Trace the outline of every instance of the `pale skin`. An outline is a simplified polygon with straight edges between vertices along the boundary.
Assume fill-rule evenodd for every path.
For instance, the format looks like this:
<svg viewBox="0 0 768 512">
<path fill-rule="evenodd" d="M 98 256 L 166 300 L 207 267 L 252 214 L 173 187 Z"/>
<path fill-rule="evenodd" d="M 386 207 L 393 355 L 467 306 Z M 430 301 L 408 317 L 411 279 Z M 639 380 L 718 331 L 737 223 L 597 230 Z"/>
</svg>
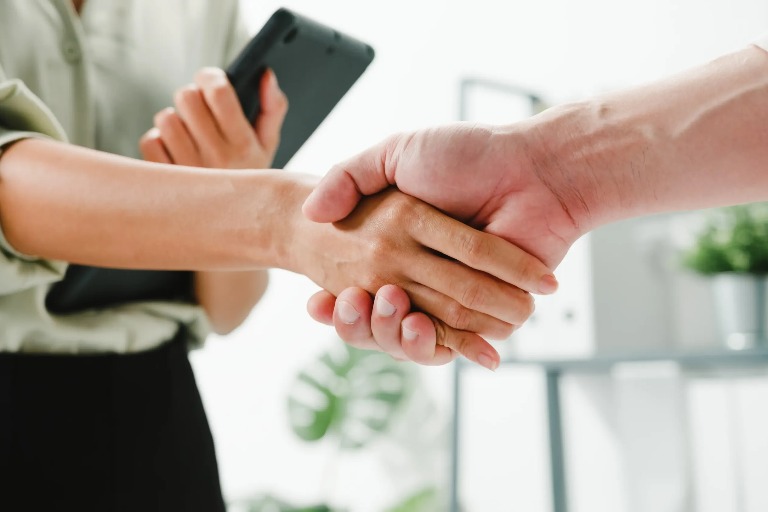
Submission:
<svg viewBox="0 0 768 512">
<path fill-rule="evenodd" d="M 224 72 L 216 68 L 204 68 L 196 74 L 194 83 L 180 89 L 174 95 L 175 108 L 168 108 L 156 114 L 153 127 L 141 139 L 140 148 L 145 160 L 152 162 L 211 168 L 242 169 L 269 168 L 279 143 L 281 126 L 288 107 L 287 99 L 280 89 L 273 72 L 266 72 L 260 88 L 262 110 L 254 127 L 250 126 L 243 114 Z M 266 269 L 222 272 L 195 272 L 195 292 L 198 302 L 205 310 L 213 330 L 220 334 L 228 334 L 244 321 L 267 289 L 268 275 Z"/>
<path fill-rule="evenodd" d="M 144 268 L 197 271 L 196 290 L 217 331 L 227 332 L 240 323 L 264 291 L 264 273 L 257 270 L 275 267 L 302 273 L 333 294 L 351 285 L 372 293 L 387 283 L 396 283 L 411 296 L 414 305 L 433 316 L 434 326 L 450 342 L 434 350 L 446 359 L 458 352 L 492 370 L 498 365 L 498 354 L 484 338 L 505 338 L 533 312 L 533 300 L 528 292 L 551 293 L 552 272 L 537 259 L 497 237 L 479 232 L 400 192 L 390 191 L 363 202 L 349 218 L 331 225 L 319 225 L 306 220 L 299 209 L 314 187 L 314 178 L 275 171 L 231 170 L 221 168 L 251 166 L 273 158 L 286 105 L 278 87 L 267 74 L 262 89 L 265 112 L 251 128 L 237 106 L 235 93 L 219 69 L 200 71 L 194 83 L 175 95 L 176 109 L 161 111 L 140 144 L 147 161 L 141 161 L 45 140 L 25 139 L 5 149 L 0 160 L 0 218 L 7 240 L 20 252 L 42 258 L 118 268 Z M 360 315 L 352 304 L 339 309 L 339 318 L 352 324 Z"/>
<path fill-rule="evenodd" d="M 390 192 L 372 197 L 342 223 L 316 224 L 304 219 L 300 207 L 314 187 L 314 178 L 276 171 L 238 171 L 194 168 L 140 161 L 46 140 L 26 139 L 11 146 L 0 159 L 0 219 L 9 243 L 21 253 L 82 264 L 114 267 L 211 271 L 280 268 L 303 274 L 324 288 L 337 294 L 353 283 L 373 293 L 387 282 L 398 282 L 423 309 L 444 320 L 443 328 L 459 337 L 456 348 L 476 362 L 481 354 L 493 359 L 475 332 L 503 338 L 532 313 L 531 295 L 503 280 L 511 279 L 532 290 L 548 270 L 541 262 L 497 237 L 477 231 L 402 193 Z M 471 264 L 477 271 L 459 263 Z"/>
<path fill-rule="evenodd" d="M 287 108 L 287 101 L 271 73 L 266 74 L 260 91 L 262 110 L 255 127 L 249 126 L 237 103 L 233 104 L 224 73 L 220 69 L 208 68 L 199 71 L 193 83 L 177 91 L 173 98 L 177 109 L 169 108 L 155 115 L 155 127 L 142 137 L 139 147 L 145 159 L 152 162 L 214 168 L 269 168 L 279 142 L 279 133 Z M 226 335 L 242 324 L 266 291 L 269 273 L 265 270 L 195 272 L 194 289 L 196 300 L 205 309 L 212 331 Z M 84 0 L 73 0 L 73 7 L 79 15 L 82 10 Z"/>
<path fill-rule="evenodd" d="M 440 351 L 458 350 L 470 359 L 493 369 L 498 363 L 498 353 L 476 332 L 491 338 L 504 338 L 530 315 L 534 304 L 528 291 L 539 291 L 541 280 L 552 274 L 540 261 L 499 238 L 475 230 L 400 192 L 387 192 L 364 202 L 349 219 L 324 226 L 305 220 L 299 208 L 314 187 L 315 178 L 276 171 L 209 169 L 156 161 L 239 167 L 273 155 L 285 106 L 278 88 L 264 87 L 263 100 L 276 106 L 272 116 L 267 111 L 253 129 L 238 109 L 245 145 L 232 144 L 219 122 L 236 100 L 231 84 L 220 80 L 222 70 L 203 70 L 193 87 L 184 88 L 176 96 L 176 110 L 161 112 L 156 118 L 157 126 L 142 139 L 141 146 L 149 161 L 136 160 L 46 140 L 25 139 L 7 148 L 0 160 L 0 221 L 9 242 L 21 253 L 77 263 L 122 268 L 145 268 L 199 271 L 197 291 L 214 324 L 224 332 L 241 321 L 261 294 L 257 270 L 275 267 L 302 273 L 327 290 L 338 293 L 351 284 L 373 292 L 388 282 L 396 282 L 412 296 L 415 305 L 434 315 L 439 330 L 449 333 L 455 344 Z M 213 143 L 195 129 L 203 118 L 221 110 L 224 115 L 211 120 Z M 188 139 L 173 137 L 187 133 Z M 199 102 L 190 108 L 191 98 Z"/>
<path fill-rule="evenodd" d="M 150 161 L 208 167 L 239 168 L 268 165 L 279 143 L 279 130 L 287 108 L 286 98 L 279 89 L 275 76 L 270 71 L 265 75 L 261 89 L 262 112 L 254 128 L 250 127 L 242 114 L 235 94 L 222 70 L 207 67 L 198 73 L 194 84 L 181 88 L 175 95 L 175 108 L 166 109 L 155 116 L 155 126 L 142 138 L 140 146 L 146 159 Z M 258 285 L 263 272 L 238 272 L 198 272 L 196 278 L 198 298 L 212 320 L 224 316 L 234 327 L 240 324 L 261 295 L 250 290 L 263 291 Z M 483 308 L 484 296 L 499 294 L 498 282 L 488 281 L 483 287 L 471 283 L 467 292 L 462 292 L 462 305 L 449 306 L 443 297 L 424 287 L 413 288 L 412 294 L 420 304 L 438 301 L 448 308 L 449 326 L 462 330 L 471 330 L 479 326 L 483 335 L 494 338 L 507 336 L 515 326 L 502 322 L 491 326 L 485 318 L 473 318 L 466 306 Z M 466 355 L 488 367 L 496 366 L 495 351 L 487 349 L 486 341 L 475 335 L 457 333 L 458 345 Z M 513 290 L 519 301 L 514 311 L 497 310 L 492 313 L 515 322 L 531 313 L 520 315 L 520 311 L 532 305 L 529 296 L 519 290 Z M 441 272 L 456 272 L 455 277 L 469 276 L 454 264 L 444 261 L 430 271 L 436 276 Z M 419 224 L 410 219 L 400 227 L 423 230 L 435 229 L 427 214 Z M 359 315 L 353 306 L 345 308 L 343 304 L 339 316 L 349 323 Z M 387 258 L 394 254 L 395 247 L 382 246 L 373 257 Z M 383 202 L 397 206 L 390 197 Z M 515 272 L 500 270 L 511 277 Z M 451 350 L 440 348 L 449 355 Z M 455 280 L 451 287 L 456 288 Z"/>
<path fill-rule="evenodd" d="M 361 196 L 394 186 L 480 228 L 498 235 L 539 257 L 548 266 L 555 269 L 575 240 L 594 228 L 623 219 L 650 214 L 748 203 L 768 200 L 768 53 L 759 47 L 751 46 L 658 82 L 577 103 L 556 107 L 521 123 L 505 126 L 454 125 L 395 136 L 332 169 L 303 206 L 307 217 L 322 223 L 344 218 Z M 427 364 L 437 364 L 434 349 L 442 340 L 424 313 L 410 313 L 408 294 L 394 285 L 379 289 L 374 302 L 364 290 L 352 288 L 341 293 L 337 302 L 351 302 L 364 314 L 354 324 L 342 324 L 334 314 L 334 296 L 320 291 L 309 303 L 309 311 L 317 320 L 334 325 L 342 338 L 349 342 Z"/>
</svg>

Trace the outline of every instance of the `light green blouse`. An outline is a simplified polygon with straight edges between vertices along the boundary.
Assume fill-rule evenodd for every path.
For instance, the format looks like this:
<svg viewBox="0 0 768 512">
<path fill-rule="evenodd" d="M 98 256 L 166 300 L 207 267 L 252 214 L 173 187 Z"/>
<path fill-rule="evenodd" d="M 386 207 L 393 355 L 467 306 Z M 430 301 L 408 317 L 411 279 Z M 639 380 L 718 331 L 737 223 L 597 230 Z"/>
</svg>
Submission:
<svg viewBox="0 0 768 512">
<path fill-rule="evenodd" d="M 246 43 L 248 34 L 239 16 L 239 0 L 86 0 L 81 18 L 74 12 L 70 0 L 0 0 L 0 147 L 24 137 L 43 136 L 138 159 L 138 139 L 151 126 L 154 113 L 172 104 L 173 90 L 191 81 L 196 70 L 204 66 L 226 66 Z M 201 307 L 175 303 L 139 303 L 63 316 L 52 315 L 45 309 L 45 296 L 51 285 L 62 278 L 68 264 L 17 253 L 4 238 L 0 224 L 0 351 L 75 353 L 112 352 L 128 353 L 152 348 L 171 338 L 181 324 L 188 327 L 198 345 L 208 335 L 208 324 Z"/>
</svg>

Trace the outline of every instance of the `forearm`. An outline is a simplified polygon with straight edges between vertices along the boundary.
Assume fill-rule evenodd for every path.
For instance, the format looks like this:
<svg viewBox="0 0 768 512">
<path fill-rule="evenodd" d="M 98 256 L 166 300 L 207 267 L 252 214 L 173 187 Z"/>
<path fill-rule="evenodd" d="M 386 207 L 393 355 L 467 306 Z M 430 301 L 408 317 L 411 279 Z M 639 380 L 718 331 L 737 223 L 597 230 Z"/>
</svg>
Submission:
<svg viewBox="0 0 768 512">
<path fill-rule="evenodd" d="M 236 270 L 287 266 L 290 254 L 285 247 L 286 231 L 285 218 L 297 212 L 301 202 L 294 192 L 301 178 L 277 172 L 208 170 L 150 163 L 48 141 L 24 140 L 13 145 L 0 159 L 0 219 L 7 239 L 19 251 L 27 254 L 84 264 L 128 268 L 215 270 Z"/>
<path fill-rule="evenodd" d="M 576 104 L 555 108 L 531 120 L 534 130 L 533 159 L 536 171 L 567 208 L 583 232 L 608 222 L 646 214 L 720 206 L 768 199 L 768 54 L 759 48 L 751 47 L 660 82 Z"/>
<path fill-rule="evenodd" d="M 268 286 L 269 276 L 266 270 L 254 271 L 204 271 L 195 273 L 195 294 L 199 303 L 205 310 L 213 330 L 218 334 L 227 334 L 240 325 L 248 316 L 253 308 L 263 296 Z"/>
</svg>

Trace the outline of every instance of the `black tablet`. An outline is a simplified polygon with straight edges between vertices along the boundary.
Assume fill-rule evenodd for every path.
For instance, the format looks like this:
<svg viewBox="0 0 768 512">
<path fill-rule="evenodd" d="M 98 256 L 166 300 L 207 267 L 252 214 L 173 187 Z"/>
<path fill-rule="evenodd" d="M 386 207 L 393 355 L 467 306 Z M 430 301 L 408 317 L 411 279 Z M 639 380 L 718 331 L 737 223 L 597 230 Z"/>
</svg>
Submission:
<svg viewBox="0 0 768 512">
<path fill-rule="evenodd" d="M 281 169 L 311 135 L 372 61 L 375 53 L 370 46 L 334 29 L 284 9 L 280 9 L 274 13 L 261 30 L 248 44 L 226 71 L 236 90 L 246 115 L 253 124 L 259 112 L 259 91 L 260 79 L 267 68 L 273 69 L 289 102 L 289 109 L 281 131 L 281 141 L 272 166 Z M 101 308 L 138 301 L 194 301 L 192 272 L 115 269 L 72 264 L 69 268 L 63 280 L 53 285 L 46 299 L 46 305 L 53 314 L 67 314 L 94 308 Z"/>
<path fill-rule="evenodd" d="M 268 67 L 274 71 L 280 86 L 288 98 L 289 108 L 281 132 L 281 142 L 273 162 L 273 167 L 282 168 L 306 141 L 362 74 L 374 58 L 374 50 L 370 45 L 332 28 L 283 8 L 274 13 L 259 32 L 226 71 L 237 93 L 245 113 L 252 124 L 259 114 L 259 86 L 261 77 Z"/>
</svg>

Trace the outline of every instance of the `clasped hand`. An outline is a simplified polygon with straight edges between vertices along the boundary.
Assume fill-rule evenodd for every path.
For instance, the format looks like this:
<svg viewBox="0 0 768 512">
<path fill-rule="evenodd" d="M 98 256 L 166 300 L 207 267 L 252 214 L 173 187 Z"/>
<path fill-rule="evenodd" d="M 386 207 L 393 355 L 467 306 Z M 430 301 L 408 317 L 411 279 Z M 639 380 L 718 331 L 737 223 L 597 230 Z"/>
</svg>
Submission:
<svg viewBox="0 0 768 512">
<path fill-rule="evenodd" d="M 304 274 L 327 291 L 310 299 L 310 313 L 318 320 L 335 324 L 342 339 L 357 347 L 383 350 L 395 357 L 427 364 L 443 364 L 453 359 L 457 353 L 493 370 L 499 363 L 498 352 L 485 340 L 506 338 L 533 313 L 533 300 L 529 292 L 550 293 L 557 287 L 551 272 L 538 258 L 499 237 L 468 227 L 477 221 L 467 208 L 441 204 L 440 198 L 408 189 L 408 183 L 397 183 L 402 192 L 393 187 L 358 202 L 359 197 L 348 197 L 329 208 L 317 205 L 314 209 L 333 223 L 316 223 L 302 215 L 301 206 L 314 189 L 310 179 L 286 172 L 274 205 L 275 219 L 257 219 L 253 222 L 282 222 L 272 242 L 279 259 L 278 266 Z M 270 71 L 262 81 L 260 93 L 263 109 L 254 126 L 250 126 L 238 104 L 236 94 L 221 70 L 207 68 L 196 74 L 195 83 L 181 89 L 174 95 L 175 107 L 157 113 L 154 127 L 141 140 L 141 150 L 147 160 L 199 167 L 232 168 L 268 168 L 277 146 L 288 102 Z M 346 191 L 349 183 L 333 183 L 333 171 L 319 193 L 331 198 Z M 456 193 L 479 201 L 476 191 L 462 183 L 455 183 Z M 359 189 L 369 195 L 391 185 L 386 181 Z M 419 199 L 429 201 L 453 216 L 449 216 Z M 438 191 L 451 183 L 435 184 Z M 237 284 L 225 280 L 231 288 Z M 376 294 L 375 308 L 371 295 Z"/>
</svg>

